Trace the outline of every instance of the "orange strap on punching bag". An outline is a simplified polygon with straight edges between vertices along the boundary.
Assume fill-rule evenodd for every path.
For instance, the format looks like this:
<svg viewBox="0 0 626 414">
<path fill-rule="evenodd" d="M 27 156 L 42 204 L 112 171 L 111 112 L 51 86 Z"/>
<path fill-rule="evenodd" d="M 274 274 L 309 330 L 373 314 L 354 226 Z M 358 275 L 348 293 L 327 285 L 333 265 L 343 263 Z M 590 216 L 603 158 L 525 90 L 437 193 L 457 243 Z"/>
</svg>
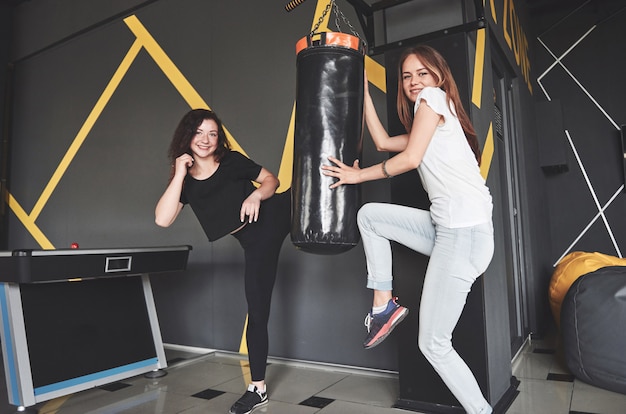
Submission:
<svg viewBox="0 0 626 414">
<path fill-rule="evenodd" d="M 292 184 L 292 213 L 291 240 L 294 245 L 304 251 L 319 254 L 335 254 L 347 251 L 358 244 L 360 236 L 356 222 L 356 214 L 360 205 L 360 187 L 356 185 L 343 185 L 335 189 L 328 188 L 336 179 L 322 174 L 321 166 L 331 164 L 327 157 L 332 155 L 349 165 L 361 158 L 363 125 L 363 98 L 365 45 L 358 37 L 343 33 L 323 32 L 305 36 L 296 43 L 297 60 L 293 179 Z"/>
</svg>

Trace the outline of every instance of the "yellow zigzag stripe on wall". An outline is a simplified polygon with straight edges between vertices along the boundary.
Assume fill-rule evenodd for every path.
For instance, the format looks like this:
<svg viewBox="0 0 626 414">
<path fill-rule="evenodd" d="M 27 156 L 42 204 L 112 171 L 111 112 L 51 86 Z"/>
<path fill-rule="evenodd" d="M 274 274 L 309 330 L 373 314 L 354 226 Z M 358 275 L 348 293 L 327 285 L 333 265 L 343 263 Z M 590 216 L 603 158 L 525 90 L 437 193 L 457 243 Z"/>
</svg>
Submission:
<svg viewBox="0 0 626 414">
<path fill-rule="evenodd" d="M 55 249 L 53 245 L 35 223 L 39 215 L 43 209 L 97 120 L 143 46 L 181 95 L 192 108 L 205 108 L 210 109 L 207 105 L 140 22 L 136 16 L 131 16 L 123 20 L 135 35 L 136 39 L 101 95 L 68 149 L 30 213 L 26 212 L 12 194 L 8 193 L 6 201 L 10 208 L 32 236 L 43 249 Z M 234 149 L 246 154 L 243 149 L 225 127 L 228 137 Z"/>
<path fill-rule="evenodd" d="M 496 8 L 495 10 L 494 0 L 490 0 L 490 6 L 492 17 L 495 23 L 497 23 Z M 483 0 L 483 7 L 485 6 L 485 2 Z"/>
<path fill-rule="evenodd" d="M 281 193 L 291 187 L 292 179 L 293 157 L 295 126 L 295 103 L 294 103 L 281 160 L 278 177 L 280 182 L 280 186 L 277 191 Z M 368 80 L 377 87 L 386 93 L 385 68 L 368 56 L 365 56 L 365 66 L 368 76 Z M 311 27 L 312 30 L 321 17 L 329 2 L 328 0 L 320 0 L 317 4 L 315 13 Z M 327 31 L 328 15 L 326 20 L 321 23 L 317 31 Z"/>
<path fill-rule="evenodd" d="M 52 244 L 29 216 L 13 196 L 13 195 L 7 192 L 7 203 L 11 209 L 20 221 L 26 228 L 33 237 L 39 244 L 43 249 L 54 249 L 54 246 Z"/>
<path fill-rule="evenodd" d="M 137 55 L 141 47 L 139 43 L 135 41 L 115 73 L 81 128 L 37 201 L 30 214 L 26 213 L 11 194 L 8 194 L 8 204 L 33 237 L 43 249 L 54 249 L 53 245 L 35 224 L 37 218 L 63 176 L 93 126 L 126 72 Z"/>
<path fill-rule="evenodd" d="M 42 249 L 54 249 L 55 247 L 35 223 L 80 148 L 141 49 L 145 49 L 191 108 L 210 108 L 141 23 L 137 17 L 133 15 L 123 20 L 135 35 L 136 39 L 101 95 L 71 144 L 30 213 L 27 213 L 11 193 L 7 194 L 7 204 Z M 277 191 L 281 192 L 291 187 L 291 175 L 293 160 L 293 140 L 295 120 L 295 105 L 294 105 L 285 143 L 278 175 L 281 185 Z M 385 92 L 384 68 L 370 58 L 366 56 L 366 66 L 370 81 Z M 329 1 L 319 1 L 314 21 L 318 21 Z M 234 149 L 241 152 L 246 153 L 229 131 L 225 128 L 228 137 Z M 323 30 L 328 27 L 325 23 L 319 27 Z"/>
<path fill-rule="evenodd" d="M 289 125 L 278 175 L 280 186 L 277 192 L 282 192 L 291 187 L 292 177 L 294 140 L 295 128 L 295 101 Z M 368 56 L 365 56 L 365 66 L 367 73 L 369 82 L 373 84 L 386 93 L 385 68 Z M 319 20 L 330 1 L 328 0 L 319 0 L 316 6 L 316 9 L 311 27 L 312 30 Z M 245 322 L 240 343 L 239 352 L 243 354 L 248 354 L 246 338 L 247 325 L 248 317 Z M 321 22 L 318 31 L 328 31 L 328 13 L 325 20 Z"/>
<path fill-rule="evenodd" d="M 113 93 L 119 85 L 124 75 L 137 55 L 140 49 L 140 43 L 134 42 L 126 56 L 112 78 L 76 136 L 73 142 L 60 163 L 30 214 L 31 219 L 36 220 L 54 190 L 64 174 L 95 123 L 107 104 Z"/>
<path fill-rule="evenodd" d="M 292 178 L 293 158 L 295 127 L 295 115 L 296 103 L 294 103 L 289 124 L 287 136 L 280 165 L 278 178 L 281 183 L 277 191 L 282 192 L 291 187 Z M 246 338 L 248 323 L 248 315 L 246 315 L 246 319 L 244 324 L 240 342 L 239 353 L 244 354 L 248 354 L 248 350 Z M 319 0 L 317 4 L 311 29 L 312 30 L 321 17 L 325 8 L 329 3 L 329 1 L 323 1 Z M 323 31 L 327 29 L 327 20 L 320 23 L 319 31 Z M 244 370 L 244 366 L 242 363 L 242 371 L 249 376 L 249 371 Z"/>
<path fill-rule="evenodd" d="M 381 65 L 368 56 L 365 56 L 365 67 L 367 75 L 368 81 L 375 86 L 385 93 L 387 92 L 386 87 L 386 76 L 385 67 Z"/>
<path fill-rule="evenodd" d="M 474 65 L 473 87 L 472 96 L 472 101 L 480 110 L 481 105 L 484 70 L 485 44 L 485 29 L 480 29 L 477 31 L 476 42 L 476 51 Z"/>
<path fill-rule="evenodd" d="M 485 59 L 486 35 L 486 29 L 478 29 L 476 36 L 476 52 L 474 62 L 472 93 L 472 102 L 479 110 L 481 107 L 483 92 L 484 69 Z M 489 172 L 493 156 L 494 150 L 492 123 L 490 123 L 482 153 L 480 171 L 485 181 Z"/>
<path fill-rule="evenodd" d="M 492 123 L 490 123 L 484 147 L 482 152 L 482 156 L 480 170 L 482 176 L 486 181 L 489 171 L 493 156 L 494 151 L 493 130 Z"/>
<path fill-rule="evenodd" d="M 172 84 L 189 105 L 192 108 L 202 108 L 211 109 L 206 103 L 176 66 L 141 23 L 135 15 L 127 17 L 124 21 L 143 46 Z M 236 150 L 246 154 L 242 147 L 238 143 L 226 128 L 225 129 L 229 140 L 234 150 Z"/>
</svg>

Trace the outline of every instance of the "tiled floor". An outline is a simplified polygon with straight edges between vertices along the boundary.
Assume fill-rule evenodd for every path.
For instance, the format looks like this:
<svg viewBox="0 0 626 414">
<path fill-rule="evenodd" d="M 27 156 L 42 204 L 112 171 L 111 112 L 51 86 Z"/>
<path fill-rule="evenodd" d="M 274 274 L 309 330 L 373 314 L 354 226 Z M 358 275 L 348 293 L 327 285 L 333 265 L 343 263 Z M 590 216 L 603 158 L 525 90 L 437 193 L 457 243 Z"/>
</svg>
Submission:
<svg viewBox="0 0 626 414">
<path fill-rule="evenodd" d="M 121 382 L 41 403 L 27 409 L 28 412 L 43 414 L 225 414 L 233 402 L 238 399 L 249 379 L 246 359 L 232 354 L 216 352 L 200 355 L 167 348 L 169 367 L 165 376 L 153 380 L 140 376 Z M 395 374 L 364 371 L 350 368 L 271 360 L 267 372 L 270 402 L 267 406 L 255 410 L 253 414 L 392 414 L 410 413 L 409 411 L 392 408 L 398 395 L 398 380 Z M 564 367 L 556 340 L 533 341 L 528 343 L 513 364 L 513 374 L 520 382 L 518 395 L 507 410 L 506 414 L 626 414 L 626 395 L 611 392 L 588 385 L 572 378 Z M 0 414 L 14 414 L 17 408 L 6 403 L 6 390 L 2 383 Z"/>
</svg>

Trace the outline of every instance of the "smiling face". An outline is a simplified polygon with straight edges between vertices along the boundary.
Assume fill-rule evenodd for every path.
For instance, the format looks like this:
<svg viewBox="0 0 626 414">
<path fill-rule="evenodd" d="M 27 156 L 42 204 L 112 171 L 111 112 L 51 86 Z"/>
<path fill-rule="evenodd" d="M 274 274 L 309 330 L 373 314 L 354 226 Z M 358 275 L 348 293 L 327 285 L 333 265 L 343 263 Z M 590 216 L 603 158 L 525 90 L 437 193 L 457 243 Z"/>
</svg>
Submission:
<svg viewBox="0 0 626 414">
<path fill-rule="evenodd" d="M 402 75 L 402 88 L 405 95 L 411 102 L 415 102 L 419 93 L 424 87 L 437 87 L 441 77 L 440 74 L 431 72 L 419 59 L 415 54 L 409 54 L 402 64 L 401 77 Z"/>
<path fill-rule="evenodd" d="M 200 158 L 205 158 L 213 156 L 217 147 L 218 141 L 218 125 L 213 119 L 204 119 L 202 123 L 197 128 L 191 141 L 190 148 L 195 157 Z"/>
</svg>

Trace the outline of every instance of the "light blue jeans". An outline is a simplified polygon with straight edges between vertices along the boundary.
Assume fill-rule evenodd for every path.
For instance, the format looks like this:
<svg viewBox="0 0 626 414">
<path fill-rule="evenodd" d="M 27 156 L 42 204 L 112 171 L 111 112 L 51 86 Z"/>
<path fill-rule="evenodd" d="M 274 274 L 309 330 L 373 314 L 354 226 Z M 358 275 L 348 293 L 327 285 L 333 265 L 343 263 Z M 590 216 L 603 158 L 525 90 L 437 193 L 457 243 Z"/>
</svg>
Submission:
<svg viewBox="0 0 626 414">
<path fill-rule="evenodd" d="M 429 211 L 386 203 L 367 203 L 358 211 L 358 223 L 366 256 L 368 276 L 367 287 L 376 290 L 392 290 L 392 256 L 390 240 L 430 257 L 425 276 L 419 312 L 418 347 L 466 411 L 471 414 L 490 414 L 492 410 L 482 393 L 472 372 L 452 346 L 452 333 L 458 321 L 473 283 L 488 267 L 494 252 L 493 227 L 491 222 L 465 228 L 448 228 L 433 224 Z"/>
</svg>

